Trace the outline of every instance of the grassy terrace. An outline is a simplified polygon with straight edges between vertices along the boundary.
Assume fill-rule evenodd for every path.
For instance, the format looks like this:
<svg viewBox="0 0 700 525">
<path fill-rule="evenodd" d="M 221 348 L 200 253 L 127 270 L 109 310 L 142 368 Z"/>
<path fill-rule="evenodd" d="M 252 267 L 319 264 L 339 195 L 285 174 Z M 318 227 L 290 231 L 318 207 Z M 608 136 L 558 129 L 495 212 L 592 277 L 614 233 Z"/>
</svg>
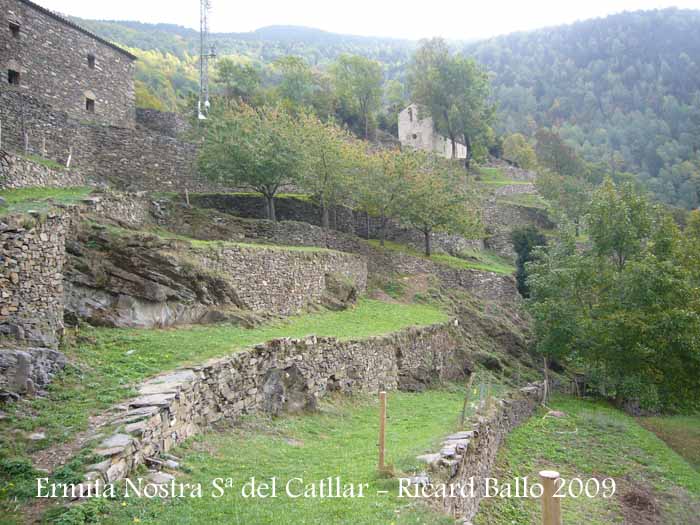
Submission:
<svg viewBox="0 0 700 525">
<path fill-rule="evenodd" d="M 184 449 L 174 452 L 184 458 L 187 475 L 179 476 L 179 481 L 203 484 L 203 498 L 168 502 L 131 499 L 109 503 L 102 522 L 115 525 L 127 523 L 196 525 L 214 523 L 267 525 L 280 523 L 332 525 L 337 524 L 371 525 L 384 524 L 451 524 L 455 521 L 433 513 L 423 506 L 407 499 L 398 499 L 398 480 L 379 476 L 376 471 L 377 451 L 377 419 L 378 405 L 375 399 L 356 397 L 349 399 L 335 398 L 322 404 L 321 413 L 273 420 L 250 418 L 240 427 L 190 440 Z M 415 455 L 436 450 L 442 437 L 457 429 L 464 393 L 462 388 L 449 386 L 444 389 L 417 394 L 393 392 L 388 395 L 387 462 L 394 465 L 395 473 L 405 472 L 416 463 Z M 347 499 L 337 498 L 291 499 L 284 494 L 284 485 L 289 479 L 301 477 L 308 483 L 340 475 L 344 483 L 369 483 L 364 498 Z M 275 476 L 281 479 L 281 494 L 274 499 L 242 499 L 240 486 L 254 476 L 260 481 Z M 218 478 L 233 478 L 236 487 L 219 500 L 210 497 L 211 479 Z M 384 489 L 388 494 L 377 494 Z"/>
<path fill-rule="evenodd" d="M 110 225 L 106 227 L 106 231 L 117 237 L 127 238 L 136 235 L 150 234 L 165 239 L 177 240 L 185 242 L 194 248 L 217 248 L 232 247 L 247 248 L 257 250 L 293 251 L 298 252 L 330 252 L 334 251 L 327 248 L 312 246 L 301 246 L 259 243 L 248 243 L 232 241 L 216 240 L 200 240 L 190 237 L 174 233 L 160 227 L 151 227 L 147 229 L 136 231 Z M 88 224 L 99 225 L 99 223 L 88 221 Z"/>
<path fill-rule="evenodd" d="M 493 186 L 521 185 L 530 184 L 530 182 L 517 180 L 508 179 L 499 168 L 491 167 L 478 167 L 475 174 L 479 178 L 479 182 L 486 185 Z"/>
<path fill-rule="evenodd" d="M 643 427 L 653 432 L 688 461 L 695 469 L 700 471 L 700 415 L 693 416 L 679 416 L 653 417 L 641 418 L 639 421 Z"/>
<path fill-rule="evenodd" d="M 498 198 L 498 201 L 503 203 L 516 205 L 522 207 L 539 209 L 543 210 L 547 210 L 547 203 L 539 194 L 513 194 L 512 195 L 504 196 Z"/>
<path fill-rule="evenodd" d="M 402 252 L 412 256 L 422 258 L 457 269 L 474 269 L 509 275 L 515 273 L 515 267 L 507 260 L 492 253 L 481 251 L 468 251 L 463 253 L 463 257 L 456 257 L 445 254 L 433 254 L 430 258 L 426 257 L 423 253 L 408 246 L 390 241 L 385 241 L 384 249 L 392 250 Z M 370 240 L 369 243 L 375 247 L 381 248 L 379 240 Z"/>
<path fill-rule="evenodd" d="M 656 436 L 638 424 L 637 420 L 605 404 L 561 397 L 553 400 L 550 407 L 568 414 L 565 418 L 544 417 L 545 409 L 507 437 L 506 447 L 500 451 L 495 477 L 506 481 L 518 476 L 537 477 L 537 472 L 544 469 L 556 469 L 567 479 L 577 477 L 585 481 L 593 477 L 599 480 L 611 477 L 617 482 L 616 495 L 610 499 L 581 497 L 576 499 L 568 497 L 562 500 L 563 523 L 584 523 L 592 525 L 606 525 L 612 523 L 657 524 L 700 524 L 700 473 Z M 474 525 L 509 525 L 513 523 L 539 523 L 539 501 L 530 499 L 494 499 L 485 500 Z M 698 418 L 662 418 L 664 427 L 669 422 L 687 434 L 689 426 L 698 429 Z M 687 454 L 697 460 L 697 448 Z M 648 420 L 654 426 L 661 421 Z M 674 432 L 669 425 L 666 433 Z"/>
<path fill-rule="evenodd" d="M 70 187 L 68 188 L 27 188 L 6 190 L 0 191 L 0 195 L 6 202 L 7 206 L 0 206 L 0 215 L 5 215 L 13 213 L 22 213 L 32 210 L 40 212 L 44 212 L 51 208 L 52 204 L 70 204 L 78 202 L 88 196 L 91 192 L 93 188 L 85 187 Z"/>
<path fill-rule="evenodd" d="M 371 300 L 361 300 L 356 308 L 341 312 L 327 312 L 303 315 L 252 329 L 247 329 L 229 325 L 158 330 L 114 329 L 81 329 L 74 334 L 73 341 L 64 350 L 74 365 L 50 386 L 49 397 L 19 402 L 5 407 L 9 417 L 0 422 L 0 440 L 3 444 L 0 456 L 24 455 L 46 447 L 52 443 L 66 441 L 76 433 L 87 428 L 88 417 L 134 394 L 133 386 L 146 378 L 182 365 L 196 363 L 244 349 L 268 340 L 281 337 L 301 337 L 313 334 L 320 336 L 333 336 L 343 339 L 368 337 L 397 331 L 409 326 L 422 326 L 447 321 L 447 314 L 427 305 L 390 304 Z M 47 439 L 37 442 L 24 439 L 25 433 L 45 431 Z M 21 429 L 20 434 L 13 434 L 11 429 Z"/>
</svg>

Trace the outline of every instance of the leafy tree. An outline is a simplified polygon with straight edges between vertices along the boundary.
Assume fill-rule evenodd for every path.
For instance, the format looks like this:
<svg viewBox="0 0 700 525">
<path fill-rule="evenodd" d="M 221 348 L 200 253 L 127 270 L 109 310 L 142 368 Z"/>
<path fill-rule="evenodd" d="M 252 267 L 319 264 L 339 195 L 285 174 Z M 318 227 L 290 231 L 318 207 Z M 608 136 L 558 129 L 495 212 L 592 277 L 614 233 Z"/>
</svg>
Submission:
<svg viewBox="0 0 700 525">
<path fill-rule="evenodd" d="M 429 257 L 432 253 L 431 237 L 434 231 L 445 231 L 458 234 L 470 235 L 480 231 L 480 225 L 477 210 L 463 174 L 456 172 L 454 164 L 434 156 L 414 152 L 419 160 L 418 166 L 407 174 L 406 191 L 398 211 L 399 218 L 419 231 L 424 235 L 425 247 L 425 255 Z"/>
<path fill-rule="evenodd" d="M 516 266 L 516 278 L 518 290 L 522 296 L 527 298 L 530 294 L 527 282 L 528 273 L 526 265 L 534 260 L 533 250 L 538 247 L 546 246 L 548 240 L 535 226 L 530 225 L 514 229 L 511 233 L 511 240 L 515 251 L 517 255 Z"/>
<path fill-rule="evenodd" d="M 438 38 L 424 41 L 416 52 L 409 71 L 409 84 L 413 101 L 425 109 L 432 118 L 437 131 L 449 138 L 452 145 L 452 158 L 456 158 L 457 145 L 460 141 L 467 146 L 467 157 L 465 161 L 467 168 L 476 148 L 486 149 L 493 138 L 491 127 L 493 121 L 495 108 L 489 103 L 490 85 L 487 74 L 473 59 L 452 55 L 444 40 Z"/>
<path fill-rule="evenodd" d="M 266 107 L 255 109 L 245 105 L 230 104 L 211 115 L 206 124 L 204 142 L 198 158 L 198 165 L 201 173 L 212 180 L 227 185 L 242 186 L 264 195 L 266 202 L 268 219 L 276 220 L 274 197 L 282 185 L 296 182 L 299 178 L 303 163 L 299 138 L 295 120 L 287 113 L 277 108 Z"/>
<path fill-rule="evenodd" d="M 528 170 L 534 170 L 537 164 L 537 158 L 533 147 L 521 133 L 515 133 L 507 136 L 503 142 L 503 149 L 502 154 L 503 158 L 523 169 Z"/>
<path fill-rule="evenodd" d="M 261 83 L 260 75 L 256 68 L 249 64 L 245 63 L 239 63 L 229 57 L 220 58 L 216 63 L 216 82 L 223 87 L 224 91 L 226 97 L 230 98 L 234 97 L 246 103 L 249 103 L 259 88 Z"/>
<path fill-rule="evenodd" d="M 323 123 L 316 116 L 308 114 L 300 115 L 298 128 L 303 156 L 303 167 L 299 181 L 301 187 L 318 198 L 322 214 L 322 225 L 325 229 L 330 227 L 329 214 L 329 209 L 338 204 L 343 198 L 347 196 L 353 164 L 356 160 L 354 140 L 350 134 L 332 122 Z"/>
<path fill-rule="evenodd" d="M 378 111 L 381 102 L 383 77 L 381 65 L 377 62 L 358 55 L 342 55 L 331 69 L 333 77 L 335 90 L 340 100 L 350 112 L 358 117 L 362 126 L 362 136 L 366 139 L 370 138 L 371 128 L 375 113 Z"/>
<path fill-rule="evenodd" d="M 671 217 L 658 206 L 653 206 L 629 184 L 616 185 L 609 179 L 594 193 L 588 220 L 591 236 L 591 247 L 582 251 L 577 250 L 572 233 L 565 226 L 557 243 L 538 256 L 536 262 L 527 265 L 530 276 L 527 283 L 531 291 L 530 307 L 534 320 L 538 351 L 548 356 L 558 358 L 586 370 L 603 394 L 622 402 L 637 401 L 644 407 L 675 409 L 696 407 L 700 386 L 697 378 L 700 371 L 700 318 L 698 306 L 698 289 L 681 251 L 681 236 Z"/>
<path fill-rule="evenodd" d="M 276 88 L 276 92 L 279 99 L 292 108 L 312 108 L 319 117 L 326 119 L 333 115 L 335 104 L 335 97 L 329 79 L 325 76 L 313 70 L 303 58 L 296 56 L 285 56 L 276 60 L 273 65 L 275 70 L 280 76 L 280 81 Z"/>
<path fill-rule="evenodd" d="M 166 108 L 164 104 L 146 84 L 137 80 L 135 83 L 135 105 L 139 108 L 152 109 L 160 111 L 166 111 Z"/>
</svg>

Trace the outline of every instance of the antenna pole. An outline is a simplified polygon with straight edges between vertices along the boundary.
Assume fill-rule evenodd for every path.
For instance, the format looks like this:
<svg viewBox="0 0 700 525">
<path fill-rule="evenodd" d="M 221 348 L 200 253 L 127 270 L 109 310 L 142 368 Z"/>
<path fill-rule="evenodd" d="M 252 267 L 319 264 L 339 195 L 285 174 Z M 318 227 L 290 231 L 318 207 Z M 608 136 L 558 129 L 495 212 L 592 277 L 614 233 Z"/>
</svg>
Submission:
<svg viewBox="0 0 700 525">
<path fill-rule="evenodd" d="M 200 89 L 198 105 L 198 119 L 205 120 L 209 111 L 210 106 L 209 91 L 209 59 L 215 57 L 214 49 L 209 44 L 209 15 L 211 8 L 211 4 L 210 0 L 200 0 Z"/>
</svg>

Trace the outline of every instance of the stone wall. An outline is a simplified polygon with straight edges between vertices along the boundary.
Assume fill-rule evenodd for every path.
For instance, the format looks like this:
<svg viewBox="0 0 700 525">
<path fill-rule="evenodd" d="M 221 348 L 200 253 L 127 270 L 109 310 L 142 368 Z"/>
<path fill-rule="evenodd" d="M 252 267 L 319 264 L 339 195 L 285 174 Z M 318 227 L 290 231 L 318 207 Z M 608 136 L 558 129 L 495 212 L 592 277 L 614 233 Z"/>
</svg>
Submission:
<svg viewBox="0 0 700 525">
<path fill-rule="evenodd" d="M 67 360 L 62 353 L 52 349 L 42 348 L 23 348 L 0 348 L 0 402 L 5 398 L 15 398 L 21 395 L 28 395 L 43 394 L 42 390 L 47 387 L 54 375 L 65 367 Z"/>
<path fill-rule="evenodd" d="M 153 222 L 153 216 L 151 212 L 152 202 L 144 192 L 126 193 L 105 190 L 94 192 L 79 203 L 79 212 L 105 218 L 127 227 L 140 228 Z"/>
<path fill-rule="evenodd" d="M 0 84 L 0 120 L 2 124 L 2 148 L 8 151 L 39 155 L 65 166 L 70 155 L 72 171 L 96 182 L 106 182 L 117 189 L 133 191 L 141 190 L 164 191 L 199 191 L 206 192 L 231 190 L 198 177 L 195 164 L 198 150 L 195 144 L 188 142 L 144 128 L 132 129 L 94 124 L 73 118 L 64 112 L 56 111 L 49 105 L 30 95 L 7 89 Z"/>
<path fill-rule="evenodd" d="M 318 400 L 331 390 L 348 394 L 399 389 L 404 385 L 456 378 L 462 375 L 463 358 L 452 323 L 421 328 L 411 328 L 395 334 L 361 340 L 341 341 L 331 338 L 310 337 L 302 340 L 282 339 L 259 345 L 253 349 L 215 360 L 201 366 L 184 369 L 153 379 L 140 387 L 138 397 L 120 405 L 118 415 L 110 421 L 116 433 L 103 441 L 95 452 L 105 459 L 101 462 L 88 468 L 87 481 L 101 479 L 110 482 L 126 477 L 149 458 L 156 457 L 220 420 L 236 421 L 241 415 L 258 412 L 276 414 L 314 408 Z"/>
<path fill-rule="evenodd" d="M 542 399 L 542 384 L 534 384 L 521 389 L 517 392 L 508 394 L 504 399 L 495 401 L 495 407 L 489 410 L 483 407 L 477 412 L 470 430 L 458 433 L 448 437 L 443 443 L 438 453 L 421 455 L 418 459 L 426 463 L 429 473 L 418 478 L 421 483 L 445 483 L 448 487 L 452 485 L 457 495 L 463 487 L 468 497 L 447 497 L 430 500 L 431 504 L 461 522 L 469 523 L 477 513 L 480 501 L 484 496 L 485 479 L 490 477 L 495 463 L 498 451 L 506 435 L 522 422 L 533 414 Z M 474 498 L 469 494 L 470 480 L 474 479 Z"/>
<path fill-rule="evenodd" d="M 494 195 L 499 196 L 504 196 L 518 194 L 536 194 L 537 192 L 535 185 L 530 183 L 526 183 L 522 184 L 512 184 L 498 187 L 493 191 Z"/>
<path fill-rule="evenodd" d="M 163 112 L 151 109 L 136 108 L 136 122 L 138 127 L 159 133 L 173 138 L 177 138 L 189 131 L 191 127 L 189 122 L 179 114 L 171 112 Z"/>
<path fill-rule="evenodd" d="M 21 344 L 28 346 L 56 347 L 63 328 L 63 267 L 65 260 L 65 242 L 68 218 L 50 214 L 46 217 L 0 217 L 0 343 Z"/>
<path fill-rule="evenodd" d="M 199 216 L 197 210 L 186 208 L 174 203 L 164 202 L 161 207 L 160 224 L 180 234 L 206 240 L 233 239 L 240 241 L 269 243 L 299 246 L 314 246 L 358 254 L 367 257 L 368 273 L 435 274 L 445 285 L 462 289 L 482 298 L 507 302 L 519 301 L 519 296 L 513 277 L 479 270 L 453 268 L 430 260 L 391 250 L 375 247 L 353 235 L 333 230 L 325 229 L 305 223 L 292 221 L 275 222 L 263 220 L 246 220 L 223 213 L 219 217 L 214 212 Z"/>
<path fill-rule="evenodd" d="M 73 23 L 25 0 L 0 0 L 0 79 L 5 89 L 15 89 L 22 93 L 30 94 L 49 104 L 57 110 L 64 111 L 81 120 L 126 127 L 134 127 L 134 57 L 130 54 L 80 28 Z M 20 72 L 19 85 L 10 86 L 7 78 L 8 70 Z M 94 101 L 94 111 L 89 111 L 86 106 L 87 97 Z M 11 24 L 18 24 L 19 30 L 15 36 L 9 28 Z M 94 57 L 94 64 L 89 60 L 88 56 Z"/>
<path fill-rule="evenodd" d="M 499 201 L 495 198 L 490 198 L 485 204 L 483 210 L 484 222 L 487 226 L 488 237 L 484 241 L 485 247 L 504 257 L 515 259 L 515 254 L 511 240 L 511 233 L 514 228 L 529 225 L 533 225 L 541 229 L 550 229 L 554 227 L 554 223 L 549 219 L 546 210 Z"/>
<path fill-rule="evenodd" d="M 10 189 L 30 187 L 68 187 L 83 186 L 87 184 L 86 179 L 80 174 L 72 170 L 57 167 L 53 168 L 20 156 L 12 155 L 8 158 L 10 163 L 9 168 L 5 169 L 0 168 L 0 189 Z"/>
<path fill-rule="evenodd" d="M 215 209 L 225 213 L 252 219 L 266 219 L 264 199 L 256 194 L 203 194 L 191 196 L 191 202 L 196 206 Z M 379 239 L 381 235 L 381 219 L 339 205 L 330 211 L 330 223 L 331 229 L 365 238 Z M 308 198 L 294 197 L 276 198 L 276 211 L 278 220 L 303 222 L 316 226 L 321 226 L 321 211 L 318 205 Z M 479 239 L 466 239 L 458 235 L 437 232 L 432 235 L 433 250 L 437 253 L 445 253 L 457 255 L 465 251 L 483 249 L 483 241 Z M 424 241 L 423 234 L 394 220 L 388 220 L 385 229 L 385 239 L 408 245 L 418 250 L 422 250 Z"/>
<path fill-rule="evenodd" d="M 196 248 L 191 252 L 199 264 L 206 270 L 219 273 L 232 283 L 242 307 L 258 312 L 269 312 L 285 315 L 297 314 L 311 304 L 319 303 L 328 287 L 328 276 L 339 276 L 354 286 L 358 293 L 365 293 L 367 277 L 367 265 L 365 259 L 351 254 L 322 250 L 307 251 L 296 249 L 284 249 L 273 247 L 248 247 L 237 245 L 226 245 L 219 247 Z"/>
</svg>

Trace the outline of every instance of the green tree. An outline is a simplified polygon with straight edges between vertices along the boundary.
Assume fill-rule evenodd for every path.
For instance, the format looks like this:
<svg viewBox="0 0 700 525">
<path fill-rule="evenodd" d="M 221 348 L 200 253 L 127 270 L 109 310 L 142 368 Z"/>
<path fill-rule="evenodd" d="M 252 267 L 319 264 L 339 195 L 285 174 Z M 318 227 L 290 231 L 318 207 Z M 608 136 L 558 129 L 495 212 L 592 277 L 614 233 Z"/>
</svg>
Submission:
<svg viewBox="0 0 700 525">
<path fill-rule="evenodd" d="M 463 173 L 457 173 L 453 164 L 437 157 L 416 152 L 419 159 L 418 166 L 407 174 L 406 191 L 398 209 L 399 219 L 421 232 L 424 237 L 425 255 L 429 257 L 432 253 L 432 234 L 436 231 L 443 231 L 457 234 L 468 235 L 480 232 L 480 223 L 477 210 Z"/>
<path fill-rule="evenodd" d="M 348 110 L 359 118 L 362 128 L 362 136 L 366 139 L 370 138 L 371 128 L 374 117 L 381 104 L 383 76 L 381 65 L 377 62 L 358 55 L 342 55 L 331 69 L 336 93 L 338 97 Z"/>
<path fill-rule="evenodd" d="M 679 409 L 696 407 L 700 388 L 697 378 L 700 373 L 700 321 L 697 286 L 683 261 L 681 236 L 671 217 L 658 206 L 654 206 L 630 184 L 616 185 L 608 179 L 593 195 L 591 209 L 586 220 L 590 226 L 591 246 L 584 250 L 577 249 L 570 229 L 564 226 L 557 242 L 545 251 L 540 251 L 536 261 L 527 266 L 530 276 L 527 283 L 531 291 L 530 309 L 533 315 L 538 351 L 584 369 L 602 394 L 623 403 L 638 402 L 645 408 Z"/>
<path fill-rule="evenodd" d="M 502 155 L 504 159 L 512 163 L 525 170 L 534 170 L 537 165 L 537 158 L 533 147 L 521 133 L 515 133 L 507 136 L 503 142 L 503 147 Z"/>
<path fill-rule="evenodd" d="M 348 193 L 352 174 L 353 163 L 356 159 L 353 148 L 355 147 L 353 137 L 347 132 L 332 122 L 324 123 L 314 115 L 303 114 L 299 117 L 298 128 L 303 156 L 303 165 L 299 182 L 302 188 L 318 198 L 321 209 L 321 220 L 323 228 L 330 228 L 329 209 L 339 204 Z"/>
<path fill-rule="evenodd" d="M 281 186 L 298 181 L 303 164 L 299 135 L 295 120 L 287 113 L 277 108 L 266 107 L 255 109 L 248 106 L 231 103 L 212 115 L 206 124 L 204 141 L 198 159 L 199 170 L 203 175 L 216 182 L 229 186 L 243 186 L 263 195 L 266 201 L 268 219 L 276 220 L 275 205 L 274 198 Z"/>
<path fill-rule="evenodd" d="M 548 240 L 535 226 L 529 225 L 514 229 L 511 233 L 511 241 L 517 256 L 516 263 L 516 279 L 518 290 L 523 297 L 529 297 L 530 293 L 527 283 L 528 272 L 527 271 L 527 263 L 534 261 L 534 250 L 539 247 L 546 246 Z"/>
<path fill-rule="evenodd" d="M 468 147 L 465 162 L 467 168 L 476 148 L 485 151 L 493 138 L 492 125 L 496 110 L 489 101 L 490 95 L 490 84 L 487 74 L 473 59 L 452 55 L 444 40 L 437 38 L 423 42 L 415 54 L 409 70 L 409 83 L 412 100 L 427 111 L 432 118 L 436 131 L 448 137 L 452 145 L 452 158 L 456 158 L 457 144 L 461 142 Z"/>
<path fill-rule="evenodd" d="M 260 86 L 261 80 L 258 70 L 250 64 L 236 62 L 232 57 L 224 57 L 216 61 L 216 80 L 217 84 L 223 87 L 224 93 L 227 98 L 236 98 L 246 103 L 250 103 Z"/>
</svg>

